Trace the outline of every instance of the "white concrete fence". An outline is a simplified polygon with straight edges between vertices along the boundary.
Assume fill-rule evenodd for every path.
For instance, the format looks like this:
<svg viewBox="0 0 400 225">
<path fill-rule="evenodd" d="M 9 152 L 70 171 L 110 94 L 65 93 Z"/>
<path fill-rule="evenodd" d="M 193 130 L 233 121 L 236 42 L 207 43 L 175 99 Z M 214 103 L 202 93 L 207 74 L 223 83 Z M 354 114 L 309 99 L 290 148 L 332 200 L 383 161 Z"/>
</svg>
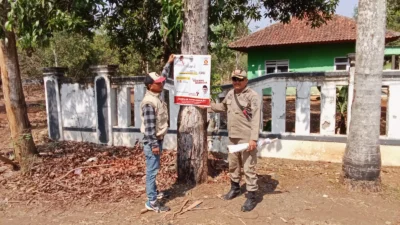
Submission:
<svg viewBox="0 0 400 225">
<path fill-rule="evenodd" d="M 262 131 L 262 121 L 260 121 L 261 138 L 279 138 L 276 142 L 265 147 L 258 152 L 261 157 L 275 157 L 292 159 L 340 162 L 342 158 L 346 141 L 346 135 L 335 134 L 336 114 L 336 87 L 349 85 L 349 99 L 351 99 L 352 87 L 349 74 L 354 74 L 354 64 L 350 71 L 334 72 L 293 73 L 270 74 L 250 80 L 248 85 L 261 96 L 266 88 L 271 88 L 272 92 L 271 101 L 271 112 L 272 128 L 270 133 Z M 64 76 L 65 68 L 44 68 L 44 79 L 46 94 L 47 117 L 49 130 L 49 137 L 54 140 L 65 140 L 80 141 L 119 146 L 133 146 L 143 138 L 140 132 L 141 119 L 139 106 L 145 92 L 143 77 L 122 77 L 116 76 L 116 66 L 97 66 L 92 68 L 94 78 L 82 83 L 74 83 Z M 388 91 L 386 135 L 380 138 L 383 165 L 400 165 L 400 71 L 384 71 L 382 86 L 388 86 Z M 179 107 L 173 103 L 175 94 L 172 80 L 167 79 L 165 97 L 169 105 L 170 125 L 164 147 L 168 149 L 177 149 L 177 119 Z M 310 134 L 310 91 L 312 87 L 321 87 L 320 132 L 319 134 Z M 295 120 L 295 133 L 285 133 L 286 113 L 286 90 L 291 87 L 296 87 Z M 227 131 L 219 129 L 219 115 L 215 113 L 216 125 L 210 137 L 210 150 L 226 152 Z M 219 96 L 221 100 L 230 88 L 231 90 L 231 85 L 224 85 Z"/>
</svg>

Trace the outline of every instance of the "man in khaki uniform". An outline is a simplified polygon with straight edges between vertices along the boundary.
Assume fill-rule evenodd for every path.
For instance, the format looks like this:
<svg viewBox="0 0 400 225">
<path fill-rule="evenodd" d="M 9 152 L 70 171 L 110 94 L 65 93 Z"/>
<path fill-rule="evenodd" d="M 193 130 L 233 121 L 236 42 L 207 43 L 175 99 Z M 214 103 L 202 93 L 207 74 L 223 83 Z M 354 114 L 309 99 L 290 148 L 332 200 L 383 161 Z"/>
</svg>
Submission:
<svg viewBox="0 0 400 225">
<path fill-rule="evenodd" d="M 249 149 L 243 152 L 233 153 L 228 153 L 229 170 L 231 181 L 231 189 L 224 197 L 225 200 L 230 200 L 236 197 L 240 194 L 240 190 L 241 168 L 243 167 L 245 176 L 246 188 L 248 192 L 247 199 L 242 207 L 242 211 L 251 211 L 256 205 L 256 197 L 255 193 L 258 189 L 257 180 L 257 175 L 255 169 L 257 161 L 257 153 L 256 144 L 259 136 L 260 124 L 260 98 L 255 91 L 247 87 L 248 80 L 246 71 L 236 70 L 232 73 L 232 79 L 233 89 L 228 92 L 224 100 L 220 103 L 211 103 L 211 109 L 216 112 L 227 112 L 228 126 L 229 144 L 249 143 Z"/>
</svg>

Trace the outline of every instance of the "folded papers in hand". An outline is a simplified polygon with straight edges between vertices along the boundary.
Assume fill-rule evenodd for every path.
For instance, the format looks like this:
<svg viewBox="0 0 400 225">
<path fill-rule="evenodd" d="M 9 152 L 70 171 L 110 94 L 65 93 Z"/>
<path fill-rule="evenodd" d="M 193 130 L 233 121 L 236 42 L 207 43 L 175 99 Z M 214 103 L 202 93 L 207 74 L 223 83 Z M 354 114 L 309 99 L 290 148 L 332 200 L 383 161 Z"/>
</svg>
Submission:
<svg viewBox="0 0 400 225">
<path fill-rule="evenodd" d="M 228 146 L 229 153 L 233 153 L 240 152 L 247 150 L 249 147 L 249 143 L 241 143 L 243 144 L 229 145 Z M 277 139 L 278 138 L 272 139 L 272 140 L 268 138 L 264 139 L 259 139 L 257 142 L 257 148 L 260 148 L 268 144 L 275 142 Z"/>
</svg>

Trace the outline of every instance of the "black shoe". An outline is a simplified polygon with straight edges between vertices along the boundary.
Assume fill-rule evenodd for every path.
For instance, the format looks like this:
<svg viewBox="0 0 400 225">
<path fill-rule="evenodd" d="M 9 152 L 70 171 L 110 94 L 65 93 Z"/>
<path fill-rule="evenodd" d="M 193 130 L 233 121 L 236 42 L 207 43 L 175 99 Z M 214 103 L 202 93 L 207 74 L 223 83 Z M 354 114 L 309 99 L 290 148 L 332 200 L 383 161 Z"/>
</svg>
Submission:
<svg viewBox="0 0 400 225">
<path fill-rule="evenodd" d="M 229 192 L 224 196 L 224 200 L 230 200 L 236 197 L 241 194 L 240 188 L 240 184 L 235 182 L 231 181 L 231 188 Z"/>
<path fill-rule="evenodd" d="M 246 201 L 245 202 L 241 209 L 241 211 L 246 212 L 252 211 L 256 206 L 257 204 L 256 197 L 256 193 L 254 192 L 248 192 Z"/>
</svg>

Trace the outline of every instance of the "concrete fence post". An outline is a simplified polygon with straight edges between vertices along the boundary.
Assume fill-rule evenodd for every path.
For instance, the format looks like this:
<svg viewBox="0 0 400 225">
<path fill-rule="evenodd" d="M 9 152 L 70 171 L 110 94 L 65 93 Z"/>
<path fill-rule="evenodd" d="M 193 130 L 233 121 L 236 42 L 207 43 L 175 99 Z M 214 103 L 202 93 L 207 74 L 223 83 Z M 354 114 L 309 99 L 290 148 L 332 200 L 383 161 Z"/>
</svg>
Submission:
<svg viewBox="0 0 400 225">
<path fill-rule="evenodd" d="M 272 133 L 274 134 L 278 134 L 285 133 L 286 127 L 286 123 L 285 125 L 286 119 L 286 83 L 284 82 L 275 82 L 272 87 L 272 111 Z"/>
<path fill-rule="evenodd" d="M 49 138 L 56 141 L 60 141 L 64 139 L 63 135 L 62 108 L 60 97 L 60 80 L 65 74 L 68 68 L 58 67 L 48 67 L 43 69 L 44 82 L 45 90 L 46 108 L 47 118 L 48 132 Z"/>
<path fill-rule="evenodd" d="M 335 133 L 336 119 L 336 86 L 335 82 L 323 82 L 321 89 L 321 109 L 320 130 L 320 134 L 325 135 L 334 135 Z"/>
<path fill-rule="evenodd" d="M 96 112 L 97 121 L 96 126 L 96 130 L 99 143 L 103 144 L 112 145 L 113 143 L 113 120 L 115 111 L 112 109 L 112 105 L 116 105 L 116 99 L 112 98 L 111 83 L 112 76 L 115 76 L 117 71 L 118 67 L 117 65 L 99 65 L 95 66 L 91 66 L 90 68 L 95 77 L 94 83 Z"/>
<path fill-rule="evenodd" d="M 309 135 L 310 133 L 310 95 L 312 84 L 311 82 L 303 82 L 297 84 L 296 99 L 296 116 L 295 129 L 295 133 L 299 135 Z"/>
<path fill-rule="evenodd" d="M 389 85 L 389 90 L 387 108 L 387 120 L 386 131 L 387 137 L 391 138 L 396 139 L 400 138 L 400 106 L 399 102 L 400 96 L 400 84 L 392 84 L 394 85 Z"/>
</svg>

